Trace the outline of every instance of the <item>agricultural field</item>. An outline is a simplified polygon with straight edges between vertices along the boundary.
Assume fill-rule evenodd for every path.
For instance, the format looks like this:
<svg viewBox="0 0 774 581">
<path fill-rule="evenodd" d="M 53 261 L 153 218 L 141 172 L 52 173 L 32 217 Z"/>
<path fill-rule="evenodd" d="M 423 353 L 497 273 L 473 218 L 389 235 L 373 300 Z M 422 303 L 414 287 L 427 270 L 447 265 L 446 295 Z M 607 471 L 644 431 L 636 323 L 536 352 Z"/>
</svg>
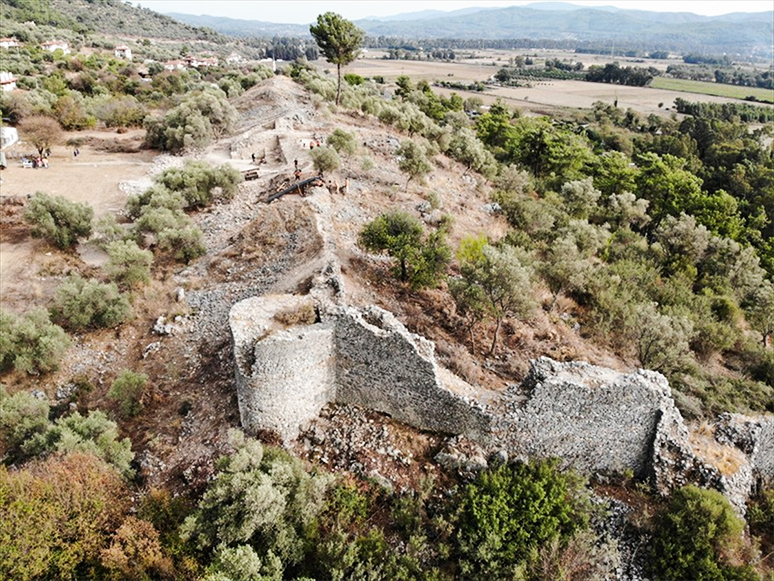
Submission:
<svg viewBox="0 0 774 581">
<path fill-rule="evenodd" d="M 455 92 L 465 97 L 474 96 L 480 97 L 486 106 L 500 99 L 528 114 L 547 114 L 556 109 L 590 109 L 595 102 L 616 103 L 623 109 L 630 108 L 644 115 L 654 114 L 667 116 L 673 114 L 674 100 L 679 97 L 692 101 L 721 103 L 741 99 L 753 93 L 760 100 L 771 97 L 771 92 L 760 89 L 665 79 L 657 76 L 650 87 L 635 87 L 578 81 L 547 79 L 543 81 L 536 81 L 525 87 L 493 87 L 484 92 L 468 92 L 457 89 L 433 88 L 439 93 L 445 95 Z M 488 80 L 513 57 L 529 54 L 538 61 L 547 59 L 580 60 L 586 68 L 611 62 L 611 56 L 576 54 L 570 51 L 547 50 L 489 51 L 461 52 L 459 62 L 392 60 L 381 59 L 385 51 L 372 50 L 347 67 L 347 71 L 366 77 L 383 77 L 388 84 L 401 75 L 407 75 L 415 81 L 425 80 L 432 84 L 436 81 L 450 81 L 468 84 Z M 646 60 L 645 65 L 661 69 L 682 60 Z M 636 66 L 634 59 L 618 59 L 622 66 Z M 691 88 L 695 86 L 707 88 L 701 91 Z M 710 88 L 720 89 L 715 93 L 709 92 Z"/>
<path fill-rule="evenodd" d="M 710 95 L 735 99 L 745 99 L 750 96 L 754 97 L 759 101 L 774 103 L 774 91 L 762 88 L 738 86 L 725 84 L 696 81 L 684 79 L 676 79 L 661 77 L 655 77 L 651 83 L 651 87 L 658 89 L 670 90 L 703 95 Z"/>
</svg>

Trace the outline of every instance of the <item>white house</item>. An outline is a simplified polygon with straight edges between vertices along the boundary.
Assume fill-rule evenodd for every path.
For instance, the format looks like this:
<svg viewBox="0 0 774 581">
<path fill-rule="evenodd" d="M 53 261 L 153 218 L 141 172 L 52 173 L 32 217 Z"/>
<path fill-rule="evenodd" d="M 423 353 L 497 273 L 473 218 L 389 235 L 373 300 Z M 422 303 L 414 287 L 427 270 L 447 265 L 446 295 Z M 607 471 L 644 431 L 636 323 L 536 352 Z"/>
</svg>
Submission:
<svg viewBox="0 0 774 581">
<path fill-rule="evenodd" d="M 172 60 L 164 62 L 164 66 L 165 70 L 171 71 L 180 70 L 185 70 L 186 68 L 185 63 L 181 60 Z"/>
<path fill-rule="evenodd" d="M 43 49 L 53 53 L 57 50 L 62 50 L 64 54 L 70 54 L 70 50 L 67 43 L 62 41 L 56 40 L 51 40 L 53 41 L 48 41 L 42 44 L 41 46 Z"/>
<path fill-rule="evenodd" d="M 194 68 L 214 66 L 218 66 L 218 59 L 215 57 L 204 57 L 186 56 L 185 61 L 187 65 Z"/>
<path fill-rule="evenodd" d="M 232 52 L 226 59 L 226 63 L 228 64 L 232 64 L 244 62 L 245 60 L 241 55 L 235 52 Z"/>
<path fill-rule="evenodd" d="M 15 90 L 17 88 L 16 84 L 17 78 L 13 77 L 12 73 L 4 71 L 0 71 L 0 88 L 3 92 L 7 92 Z"/>
<path fill-rule="evenodd" d="M 0 38 L 0 47 L 6 49 L 18 47 L 22 47 L 22 43 L 18 41 L 18 39 L 12 37 L 10 38 Z"/>
<path fill-rule="evenodd" d="M 132 60 L 132 52 L 130 48 L 125 45 L 120 45 L 114 48 L 114 54 L 116 58 L 120 58 L 128 60 Z"/>
<path fill-rule="evenodd" d="M 2 126 L 0 129 L 0 150 L 4 149 L 13 145 L 18 142 L 19 138 L 17 129 L 13 127 L 8 127 Z"/>
</svg>

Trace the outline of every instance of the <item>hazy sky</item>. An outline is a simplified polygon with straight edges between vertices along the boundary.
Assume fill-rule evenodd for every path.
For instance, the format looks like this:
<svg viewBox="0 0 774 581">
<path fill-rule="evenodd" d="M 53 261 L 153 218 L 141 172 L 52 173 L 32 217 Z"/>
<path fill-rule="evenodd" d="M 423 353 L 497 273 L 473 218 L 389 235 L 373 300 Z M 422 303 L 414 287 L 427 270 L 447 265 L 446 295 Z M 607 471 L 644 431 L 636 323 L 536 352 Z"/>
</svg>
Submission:
<svg viewBox="0 0 774 581">
<path fill-rule="evenodd" d="M 141 0 L 132 2 L 161 13 L 173 12 L 216 16 L 281 23 L 307 24 L 315 21 L 318 14 L 328 11 L 336 12 L 351 21 L 374 16 L 385 16 L 431 9 L 445 11 L 451 11 L 472 6 L 489 7 L 502 7 L 529 4 L 537 0 L 391 0 L 387 1 L 335 0 Z M 669 12 L 688 12 L 709 16 L 737 12 L 759 12 L 772 10 L 772 0 L 567 0 L 572 4 L 588 6 L 615 6 L 621 8 Z"/>
</svg>

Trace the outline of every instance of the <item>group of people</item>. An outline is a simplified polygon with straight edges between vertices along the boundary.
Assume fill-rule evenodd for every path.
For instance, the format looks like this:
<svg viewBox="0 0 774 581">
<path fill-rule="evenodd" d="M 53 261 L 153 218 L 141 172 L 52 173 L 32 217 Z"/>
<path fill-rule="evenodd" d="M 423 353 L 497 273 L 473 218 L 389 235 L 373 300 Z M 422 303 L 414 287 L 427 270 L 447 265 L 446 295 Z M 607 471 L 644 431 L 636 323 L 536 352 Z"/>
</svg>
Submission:
<svg viewBox="0 0 774 581">
<path fill-rule="evenodd" d="M 25 156 L 21 158 L 22 165 L 23 167 L 40 168 L 48 168 L 49 164 L 48 157 L 44 155 L 40 156 Z"/>
</svg>

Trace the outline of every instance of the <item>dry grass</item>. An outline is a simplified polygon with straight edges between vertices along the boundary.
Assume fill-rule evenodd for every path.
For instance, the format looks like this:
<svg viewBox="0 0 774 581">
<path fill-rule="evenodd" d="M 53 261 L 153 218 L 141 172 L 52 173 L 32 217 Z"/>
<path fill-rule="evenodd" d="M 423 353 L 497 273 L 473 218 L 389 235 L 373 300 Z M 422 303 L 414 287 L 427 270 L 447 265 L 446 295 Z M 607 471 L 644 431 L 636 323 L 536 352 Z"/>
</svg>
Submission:
<svg viewBox="0 0 774 581">
<path fill-rule="evenodd" d="M 689 442 L 695 454 L 702 460 L 718 469 L 722 475 L 729 477 L 735 474 L 746 462 L 746 457 L 742 451 L 734 447 L 720 444 L 715 439 L 713 426 L 705 421 L 692 430 L 689 437 Z"/>
<path fill-rule="evenodd" d="M 317 317 L 314 306 L 311 302 L 306 302 L 297 307 L 278 312 L 273 316 L 274 320 L 285 326 L 306 325 L 310 325 L 316 323 Z"/>
</svg>

